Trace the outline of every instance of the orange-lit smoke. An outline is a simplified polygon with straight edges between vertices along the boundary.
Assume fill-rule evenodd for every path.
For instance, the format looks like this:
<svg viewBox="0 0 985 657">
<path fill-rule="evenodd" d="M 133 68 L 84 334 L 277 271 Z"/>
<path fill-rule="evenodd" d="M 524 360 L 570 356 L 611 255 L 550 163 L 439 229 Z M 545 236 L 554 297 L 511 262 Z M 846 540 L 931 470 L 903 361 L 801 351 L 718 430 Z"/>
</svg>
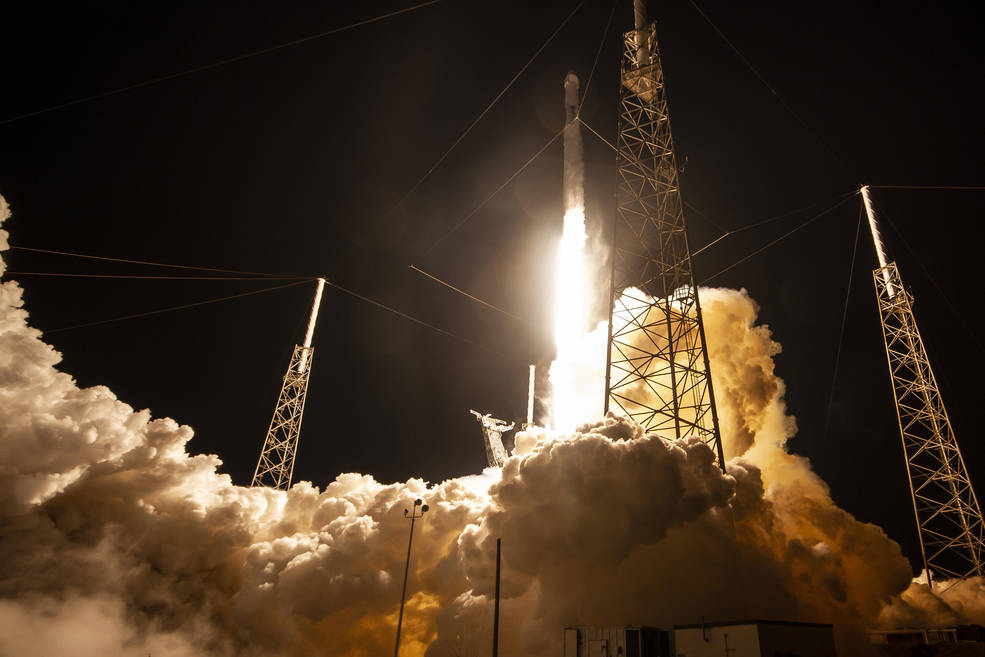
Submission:
<svg viewBox="0 0 985 657">
<path fill-rule="evenodd" d="M 898 547 L 876 526 L 859 522 L 835 505 L 806 460 L 783 449 L 796 427 L 783 406 L 783 383 L 773 372 L 772 355 L 779 351 L 767 328 L 756 324 L 756 305 L 743 291 L 701 290 L 707 336 L 728 453 L 734 457 L 723 476 L 707 446 L 698 441 L 668 441 L 618 417 L 598 418 L 570 433 L 521 432 L 505 467 L 431 484 L 418 479 L 384 484 L 365 474 L 343 473 L 322 489 L 301 481 L 289 491 L 238 487 L 218 471 L 218 457 L 187 453 L 191 428 L 130 408 L 105 387 L 81 388 L 57 366 L 60 357 L 29 324 L 19 285 L 6 280 L 0 290 L 0 654 L 55 657 L 150 653 L 158 657 L 212 656 L 381 655 L 392 650 L 408 532 L 401 510 L 420 497 L 432 507 L 416 533 L 401 654 L 489 656 L 496 537 L 503 538 L 501 653 L 557 656 L 563 624 L 674 624 L 745 616 L 835 622 L 843 654 L 864 654 L 864 627 L 881 619 L 924 616 L 933 604 L 964 620 L 985 609 L 981 586 L 949 600 L 907 589 L 912 574 Z M 0 223 L 8 213 L 0 198 Z"/>
</svg>

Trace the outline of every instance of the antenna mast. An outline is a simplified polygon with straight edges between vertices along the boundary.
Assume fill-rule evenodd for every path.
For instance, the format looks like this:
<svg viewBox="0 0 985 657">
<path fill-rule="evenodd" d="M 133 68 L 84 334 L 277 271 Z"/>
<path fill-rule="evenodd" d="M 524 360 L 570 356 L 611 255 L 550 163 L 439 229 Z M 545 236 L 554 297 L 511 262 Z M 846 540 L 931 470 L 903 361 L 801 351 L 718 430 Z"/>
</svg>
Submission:
<svg viewBox="0 0 985 657">
<path fill-rule="evenodd" d="M 628 416 L 650 431 L 677 439 L 696 435 L 712 448 L 724 472 L 724 460 L 697 288 L 694 281 L 660 57 L 653 23 L 647 21 L 643 0 L 634 1 L 635 29 L 624 33 L 620 96 L 617 209 L 614 226 L 609 331 L 604 409 Z"/>
<path fill-rule="evenodd" d="M 526 422 L 523 426 L 523 429 L 528 429 L 534 426 L 534 409 L 535 387 L 536 364 L 529 364 L 529 370 L 528 393 Z"/>
<path fill-rule="evenodd" d="M 979 504 L 962 457 L 912 311 L 913 297 L 904 288 L 895 262 L 888 261 L 868 188 L 864 186 L 861 191 L 880 265 L 873 274 L 884 339 L 921 549 L 922 562 L 932 589 L 938 575 L 952 580 L 985 575 L 985 529 Z"/>
<path fill-rule="evenodd" d="M 265 486 L 285 490 L 290 487 L 298 444 L 314 349 L 311 345 L 325 282 L 324 278 L 319 277 L 303 345 L 296 345 L 286 373 L 252 481 L 252 486 Z"/>
</svg>

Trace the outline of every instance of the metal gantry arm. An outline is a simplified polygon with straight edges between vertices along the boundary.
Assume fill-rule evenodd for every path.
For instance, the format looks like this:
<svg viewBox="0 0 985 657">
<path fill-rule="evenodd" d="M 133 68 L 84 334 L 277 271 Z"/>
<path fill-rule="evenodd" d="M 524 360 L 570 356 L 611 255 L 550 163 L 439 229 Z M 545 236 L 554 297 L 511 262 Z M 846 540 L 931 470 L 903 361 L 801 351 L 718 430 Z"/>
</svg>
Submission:
<svg viewBox="0 0 985 657">
<path fill-rule="evenodd" d="M 482 427 L 488 467 L 502 467 L 508 457 L 507 453 L 502 441 L 502 434 L 513 429 L 515 425 L 514 421 L 510 423 L 493 418 L 491 414 L 482 414 L 470 408 L 470 413 L 474 415 Z"/>
</svg>

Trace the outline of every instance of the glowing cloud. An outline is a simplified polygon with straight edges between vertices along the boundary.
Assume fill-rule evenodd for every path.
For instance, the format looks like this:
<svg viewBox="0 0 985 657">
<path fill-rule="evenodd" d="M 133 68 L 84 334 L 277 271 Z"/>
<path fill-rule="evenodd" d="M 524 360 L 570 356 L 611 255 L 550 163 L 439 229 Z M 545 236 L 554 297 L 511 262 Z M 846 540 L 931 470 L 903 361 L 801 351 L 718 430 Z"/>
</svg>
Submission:
<svg viewBox="0 0 985 657">
<path fill-rule="evenodd" d="M 942 612 L 951 620 L 981 619 L 985 586 L 974 583 L 943 598 L 910 586 L 910 566 L 883 532 L 837 508 L 806 460 L 783 450 L 795 426 L 783 406 L 783 383 L 774 375 L 771 356 L 779 349 L 766 328 L 756 325 L 756 306 L 743 291 L 702 290 L 709 345 L 731 461 L 727 476 L 719 470 L 708 447 L 697 441 L 666 441 L 621 418 L 596 419 L 571 436 L 522 431 L 504 468 L 433 484 L 416 479 L 387 485 L 363 474 L 341 473 L 322 490 L 304 481 L 287 491 L 243 488 L 217 473 L 218 457 L 186 453 L 192 429 L 126 406 L 104 387 L 82 389 L 56 366 L 60 357 L 28 323 L 20 286 L 7 280 L 0 293 L 0 654 L 58 657 L 122 654 L 241 656 L 380 655 L 392 649 L 408 531 L 401 511 L 420 496 L 432 507 L 416 536 L 401 654 L 434 657 L 459 654 L 489 655 L 496 537 L 503 538 L 503 594 L 501 648 L 504 654 L 557 656 L 563 624 L 675 624 L 705 618 L 770 617 L 834 622 L 843 654 L 864 654 L 866 625 Z M 0 198 L 0 222 L 8 215 Z"/>
</svg>

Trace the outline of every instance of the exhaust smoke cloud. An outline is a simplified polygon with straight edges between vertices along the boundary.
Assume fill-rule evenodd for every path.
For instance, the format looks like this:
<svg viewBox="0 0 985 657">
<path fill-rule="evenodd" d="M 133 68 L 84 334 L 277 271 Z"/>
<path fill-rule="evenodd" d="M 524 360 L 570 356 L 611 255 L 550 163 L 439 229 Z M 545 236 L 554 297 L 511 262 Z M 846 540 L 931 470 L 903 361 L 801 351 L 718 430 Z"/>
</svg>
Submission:
<svg viewBox="0 0 985 657">
<path fill-rule="evenodd" d="M 287 491 L 240 487 L 218 472 L 219 458 L 186 452 L 191 428 L 132 409 L 105 387 L 82 388 L 57 367 L 60 357 L 30 325 L 18 283 L 0 283 L 0 653 L 49 657 L 124 654 L 166 656 L 380 655 L 392 649 L 407 536 L 401 510 L 420 497 L 432 508 L 415 538 L 401 655 L 489 655 L 496 537 L 503 538 L 502 653 L 556 657 L 564 624 L 675 624 L 715 618 L 761 617 L 834 622 L 843 654 L 864 654 L 866 625 L 939 619 L 983 620 L 985 586 L 974 579 L 941 598 L 911 582 L 911 571 L 898 546 L 874 525 L 859 522 L 836 505 L 805 459 L 785 452 L 785 443 L 796 428 L 783 403 L 784 385 L 772 369 L 778 348 L 767 327 L 756 324 L 756 304 L 741 290 L 702 290 L 704 316 L 729 465 L 722 475 L 709 448 L 699 441 L 667 441 L 615 416 L 595 420 L 558 436 L 539 429 L 517 434 L 515 451 L 502 468 L 432 484 L 416 479 L 388 484 L 358 473 L 342 473 L 322 490 L 304 481 Z M 0 223 L 9 215 L 0 198 Z"/>
</svg>

